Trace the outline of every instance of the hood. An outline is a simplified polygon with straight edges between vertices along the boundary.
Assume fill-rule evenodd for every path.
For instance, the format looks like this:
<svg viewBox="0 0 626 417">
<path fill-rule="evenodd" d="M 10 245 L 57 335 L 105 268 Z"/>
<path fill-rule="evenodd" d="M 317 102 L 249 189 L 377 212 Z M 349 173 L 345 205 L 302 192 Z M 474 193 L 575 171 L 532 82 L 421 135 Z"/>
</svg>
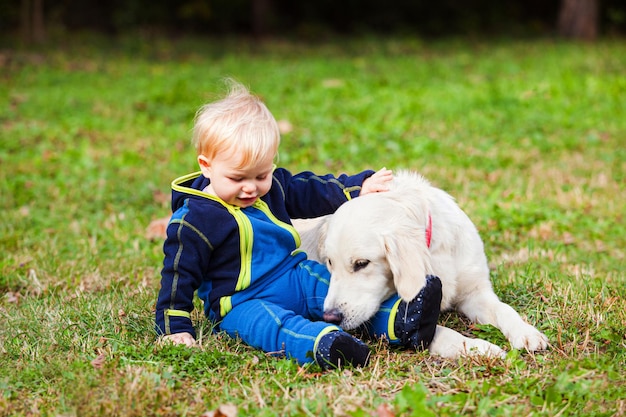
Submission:
<svg viewBox="0 0 626 417">
<path fill-rule="evenodd" d="M 190 197 L 201 197 L 200 193 L 210 182 L 210 180 L 203 176 L 200 171 L 175 179 L 171 184 L 172 188 L 172 197 L 171 202 L 172 212 L 174 212 L 183 205 L 185 200 Z"/>
</svg>

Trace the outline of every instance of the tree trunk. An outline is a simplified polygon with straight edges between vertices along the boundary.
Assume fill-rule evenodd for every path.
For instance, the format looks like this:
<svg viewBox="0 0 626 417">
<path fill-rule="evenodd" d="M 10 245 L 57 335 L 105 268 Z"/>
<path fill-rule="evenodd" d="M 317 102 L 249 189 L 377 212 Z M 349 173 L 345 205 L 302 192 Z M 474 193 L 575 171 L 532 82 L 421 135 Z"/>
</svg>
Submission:
<svg viewBox="0 0 626 417">
<path fill-rule="evenodd" d="M 272 8 L 272 0 L 252 0 L 252 31 L 255 37 L 260 38 L 265 37 L 268 33 L 268 20 L 270 16 Z"/>
<path fill-rule="evenodd" d="M 21 0 L 20 5 L 20 31 L 22 39 L 25 43 L 31 43 L 31 36 L 32 32 L 31 27 L 32 22 L 30 17 L 31 15 L 31 0 Z"/>
<path fill-rule="evenodd" d="M 42 43 L 45 39 L 44 13 L 44 0 L 33 0 L 32 29 L 33 41 L 36 43 Z"/>
<path fill-rule="evenodd" d="M 598 34 L 598 8 L 599 10 L 598 0 L 562 0 L 558 20 L 558 33 L 562 36 L 568 38 L 590 41 L 595 40 Z"/>
<path fill-rule="evenodd" d="M 44 0 L 21 0 L 20 12 L 20 28 L 22 38 L 24 42 L 29 43 L 33 42 L 38 43 L 42 43 L 45 39 L 44 3 Z"/>
</svg>

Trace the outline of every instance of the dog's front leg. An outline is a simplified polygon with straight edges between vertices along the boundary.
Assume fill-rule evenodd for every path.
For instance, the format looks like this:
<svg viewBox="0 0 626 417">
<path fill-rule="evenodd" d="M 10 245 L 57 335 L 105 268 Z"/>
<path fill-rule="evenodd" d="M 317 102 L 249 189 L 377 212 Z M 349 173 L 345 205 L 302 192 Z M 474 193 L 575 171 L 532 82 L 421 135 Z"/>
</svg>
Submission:
<svg viewBox="0 0 626 417">
<path fill-rule="evenodd" d="M 428 349 L 431 354 L 450 359 L 455 359 L 461 356 L 476 355 L 482 355 L 492 357 L 504 357 L 505 353 L 501 348 L 491 343 L 481 339 L 475 339 L 466 337 L 452 329 L 438 325 L 433 339 Z"/>
<path fill-rule="evenodd" d="M 515 349 L 526 349 L 532 352 L 535 351 L 545 350 L 548 346 L 548 341 L 547 337 L 533 326 L 524 321 L 518 313 L 509 305 L 499 300 L 497 296 L 491 291 L 483 291 L 474 293 L 469 295 L 456 307 L 471 320 L 477 323 L 493 325 L 500 329 L 511 344 L 511 347 Z"/>
</svg>

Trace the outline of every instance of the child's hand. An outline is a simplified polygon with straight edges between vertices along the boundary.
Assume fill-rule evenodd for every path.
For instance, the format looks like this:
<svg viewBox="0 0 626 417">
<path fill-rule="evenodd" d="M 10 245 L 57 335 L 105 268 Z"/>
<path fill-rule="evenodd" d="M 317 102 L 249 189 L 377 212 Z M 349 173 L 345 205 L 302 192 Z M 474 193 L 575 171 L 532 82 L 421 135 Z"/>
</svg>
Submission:
<svg viewBox="0 0 626 417">
<path fill-rule="evenodd" d="M 364 181 L 359 195 L 365 195 L 371 193 L 389 191 L 388 184 L 393 178 L 393 174 L 391 170 L 384 168 L 382 168 Z"/>
<path fill-rule="evenodd" d="M 183 344 L 189 347 L 197 347 L 197 344 L 194 338 L 190 333 L 186 332 L 176 333 L 163 336 L 161 342 L 164 343 Z"/>
</svg>

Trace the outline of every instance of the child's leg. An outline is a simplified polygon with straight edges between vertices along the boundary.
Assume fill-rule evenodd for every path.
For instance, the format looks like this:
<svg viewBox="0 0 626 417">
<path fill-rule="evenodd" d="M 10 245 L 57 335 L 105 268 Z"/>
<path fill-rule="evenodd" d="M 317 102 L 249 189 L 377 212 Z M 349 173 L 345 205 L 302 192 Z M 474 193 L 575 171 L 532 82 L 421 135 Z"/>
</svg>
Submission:
<svg viewBox="0 0 626 417">
<path fill-rule="evenodd" d="M 323 304 L 328 292 L 330 274 L 325 266 L 315 261 L 309 260 L 304 260 L 291 269 L 285 271 L 279 276 L 266 285 L 248 289 L 234 294 L 232 298 L 232 305 L 236 306 L 250 299 L 264 300 L 281 307 L 307 319 L 314 321 L 323 321 Z"/>
<path fill-rule="evenodd" d="M 311 322 L 289 310 L 280 307 L 273 303 L 257 299 L 247 301 L 234 307 L 224 318 L 220 325 L 220 329 L 226 331 L 232 338 L 240 337 L 246 344 L 264 351 L 279 354 L 283 353 L 288 357 L 294 358 L 302 364 L 313 360 L 312 354 L 317 336 L 321 333 L 337 329 L 337 327 L 323 322 Z"/>
<path fill-rule="evenodd" d="M 369 350 L 367 346 L 357 339 L 340 330 L 337 326 L 318 321 L 311 321 L 273 303 L 255 299 L 240 304 L 233 308 L 223 319 L 220 328 L 225 331 L 232 337 L 238 337 L 251 346 L 270 353 L 284 354 L 289 358 L 295 359 L 301 364 L 315 361 L 324 369 L 342 366 L 348 364 L 355 366 L 362 366 L 366 364 L 369 358 Z"/>
<path fill-rule="evenodd" d="M 366 326 L 366 331 L 378 337 L 385 337 L 391 344 L 420 349 L 427 349 L 434 336 L 439 315 L 442 293 L 441 280 L 435 276 L 427 275 L 425 285 L 414 299 L 409 302 L 402 301 L 398 296 L 394 296 L 384 302 L 377 313 Z M 305 261 L 300 263 L 299 280 L 297 284 L 292 281 L 289 285 L 293 288 L 300 287 L 306 303 L 306 310 L 299 313 L 316 320 L 323 320 L 323 303 L 328 291 L 330 274 L 325 266 L 314 261 Z"/>
<path fill-rule="evenodd" d="M 323 320 L 324 306 L 324 301 L 327 295 L 330 278 L 330 273 L 326 266 L 315 261 L 309 260 L 300 263 L 296 271 L 297 275 L 296 279 L 297 283 L 291 283 L 290 285 L 300 287 L 304 302 L 302 306 L 305 310 L 301 313 L 312 320 Z"/>
<path fill-rule="evenodd" d="M 391 344 L 418 349 L 427 349 L 433 339 L 440 311 L 441 294 L 441 282 L 438 277 L 428 275 L 426 279 L 426 285 L 413 300 L 407 303 L 395 295 L 384 302 L 377 313 L 365 326 L 365 330 L 376 337 L 385 337 Z"/>
</svg>

